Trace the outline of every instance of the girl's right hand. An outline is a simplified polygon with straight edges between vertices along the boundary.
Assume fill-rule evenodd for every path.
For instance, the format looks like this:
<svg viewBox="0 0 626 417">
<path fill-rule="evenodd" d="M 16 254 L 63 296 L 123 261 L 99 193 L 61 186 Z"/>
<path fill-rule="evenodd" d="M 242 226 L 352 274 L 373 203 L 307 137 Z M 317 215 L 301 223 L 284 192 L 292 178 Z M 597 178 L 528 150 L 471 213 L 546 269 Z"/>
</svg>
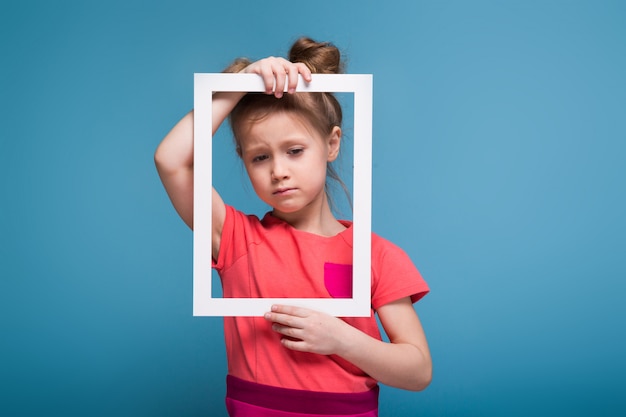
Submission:
<svg viewBox="0 0 626 417">
<path fill-rule="evenodd" d="M 269 57 L 255 62 L 245 68 L 240 72 L 260 75 L 264 82 L 266 94 L 274 94 L 277 99 L 283 96 L 285 85 L 287 85 L 287 92 L 291 94 L 295 92 L 298 80 L 300 74 L 307 83 L 312 80 L 310 69 L 303 63 L 293 63 L 283 58 Z"/>
</svg>

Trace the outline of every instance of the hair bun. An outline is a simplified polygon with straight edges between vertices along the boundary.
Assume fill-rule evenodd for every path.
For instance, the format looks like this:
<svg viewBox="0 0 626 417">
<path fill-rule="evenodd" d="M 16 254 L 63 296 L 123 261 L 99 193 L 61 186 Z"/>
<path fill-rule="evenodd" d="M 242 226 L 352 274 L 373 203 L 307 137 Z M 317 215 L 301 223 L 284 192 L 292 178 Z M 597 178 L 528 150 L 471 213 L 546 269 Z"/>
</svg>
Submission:
<svg viewBox="0 0 626 417">
<path fill-rule="evenodd" d="M 290 62 L 300 62 L 305 64 L 313 73 L 330 74 L 338 74 L 343 72 L 343 66 L 341 60 L 341 54 L 338 48 L 329 42 L 317 42 L 310 38 L 302 37 L 295 41 L 290 50 L 288 57 Z"/>
</svg>

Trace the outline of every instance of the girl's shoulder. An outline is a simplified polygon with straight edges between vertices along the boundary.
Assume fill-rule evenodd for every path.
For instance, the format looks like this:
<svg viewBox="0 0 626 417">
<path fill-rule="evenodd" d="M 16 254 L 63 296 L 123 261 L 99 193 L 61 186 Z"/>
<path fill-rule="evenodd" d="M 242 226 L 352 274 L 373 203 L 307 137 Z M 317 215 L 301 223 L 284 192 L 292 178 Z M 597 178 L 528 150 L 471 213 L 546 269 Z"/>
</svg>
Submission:
<svg viewBox="0 0 626 417">
<path fill-rule="evenodd" d="M 407 256 L 405 251 L 399 246 L 386 238 L 383 237 L 372 231 L 372 256 L 398 255 L 402 255 Z"/>
</svg>

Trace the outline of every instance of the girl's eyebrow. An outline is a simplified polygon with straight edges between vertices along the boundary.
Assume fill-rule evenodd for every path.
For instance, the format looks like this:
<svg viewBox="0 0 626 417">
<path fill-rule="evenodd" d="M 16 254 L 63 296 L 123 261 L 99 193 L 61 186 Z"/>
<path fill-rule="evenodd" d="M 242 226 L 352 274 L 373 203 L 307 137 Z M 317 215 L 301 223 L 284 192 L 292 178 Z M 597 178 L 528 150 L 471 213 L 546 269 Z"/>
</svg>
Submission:
<svg viewBox="0 0 626 417">
<path fill-rule="evenodd" d="M 303 138 L 294 138 L 292 139 L 288 139 L 281 143 L 281 147 L 284 148 L 288 148 L 294 146 L 302 146 L 306 145 L 307 140 Z"/>
<path fill-rule="evenodd" d="M 297 136 L 299 137 L 292 137 L 285 139 L 280 140 L 280 148 L 287 148 L 293 146 L 302 146 L 306 145 L 311 138 Z M 241 147 L 242 152 L 258 152 L 265 151 L 271 149 L 271 147 L 263 143 L 258 144 L 250 145 L 245 145 Z"/>
<path fill-rule="evenodd" d="M 252 141 L 253 143 L 252 144 L 248 143 L 248 144 L 244 143 L 247 141 L 242 141 L 241 148 L 242 152 L 261 152 L 270 149 L 270 145 L 269 147 L 265 142 L 261 141 Z"/>
<path fill-rule="evenodd" d="M 260 144 L 262 145 L 254 145 L 242 146 L 241 148 L 242 152 L 256 152 L 263 151 L 267 149 L 267 146 Z"/>
</svg>

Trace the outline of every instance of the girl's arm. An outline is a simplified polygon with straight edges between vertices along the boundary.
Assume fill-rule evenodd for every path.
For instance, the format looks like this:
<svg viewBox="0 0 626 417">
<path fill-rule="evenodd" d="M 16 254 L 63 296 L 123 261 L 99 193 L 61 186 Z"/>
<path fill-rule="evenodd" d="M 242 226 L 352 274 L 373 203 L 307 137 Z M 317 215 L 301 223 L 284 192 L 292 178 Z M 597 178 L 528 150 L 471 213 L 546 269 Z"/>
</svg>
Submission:
<svg viewBox="0 0 626 417">
<path fill-rule="evenodd" d="M 267 313 L 265 318 L 273 323 L 273 329 L 287 337 L 282 339 L 282 344 L 289 349 L 328 355 L 335 354 L 349 361 L 369 375 L 383 384 L 409 390 L 422 390 L 429 385 L 432 375 L 432 363 L 425 335 L 418 317 L 409 298 L 407 297 L 380 307 L 378 313 L 381 322 L 389 338 L 390 343 L 377 340 L 337 318 L 304 308 L 285 306 L 272 306 L 272 313 Z"/>
<path fill-rule="evenodd" d="M 171 201 L 179 215 L 188 226 L 193 229 L 193 140 L 194 114 L 193 109 L 179 121 L 166 136 L 157 148 L 154 158 L 158 173 Z M 215 133 L 223 121 L 245 93 L 216 93 L 213 98 L 213 135 Z M 212 194 L 213 255 L 216 259 L 219 248 L 219 240 L 225 216 L 225 204 L 214 188 Z"/>
<path fill-rule="evenodd" d="M 189 227 L 193 229 L 193 122 L 194 114 L 192 110 L 180 120 L 165 137 L 158 147 L 155 153 L 155 162 L 162 182 L 178 214 Z M 299 73 L 308 83 L 311 79 L 311 72 L 303 63 L 293 63 L 281 58 L 270 57 L 253 63 L 240 72 L 256 74 L 263 78 L 267 94 L 273 94 L 278 98 L 282 97 L 285 84 L 287 84 L 289 93 L 295 92 Z M 225 119 L 245 93 L 233 92 L 220 92 L 213 95 L 213 108 L 212 121 L 214 134 Z M 212 212 L 213 242 L 213 257 L 217 258 L 225 213 L 225 205 L 218 193 L 213 188 Z"/>
</svg>

